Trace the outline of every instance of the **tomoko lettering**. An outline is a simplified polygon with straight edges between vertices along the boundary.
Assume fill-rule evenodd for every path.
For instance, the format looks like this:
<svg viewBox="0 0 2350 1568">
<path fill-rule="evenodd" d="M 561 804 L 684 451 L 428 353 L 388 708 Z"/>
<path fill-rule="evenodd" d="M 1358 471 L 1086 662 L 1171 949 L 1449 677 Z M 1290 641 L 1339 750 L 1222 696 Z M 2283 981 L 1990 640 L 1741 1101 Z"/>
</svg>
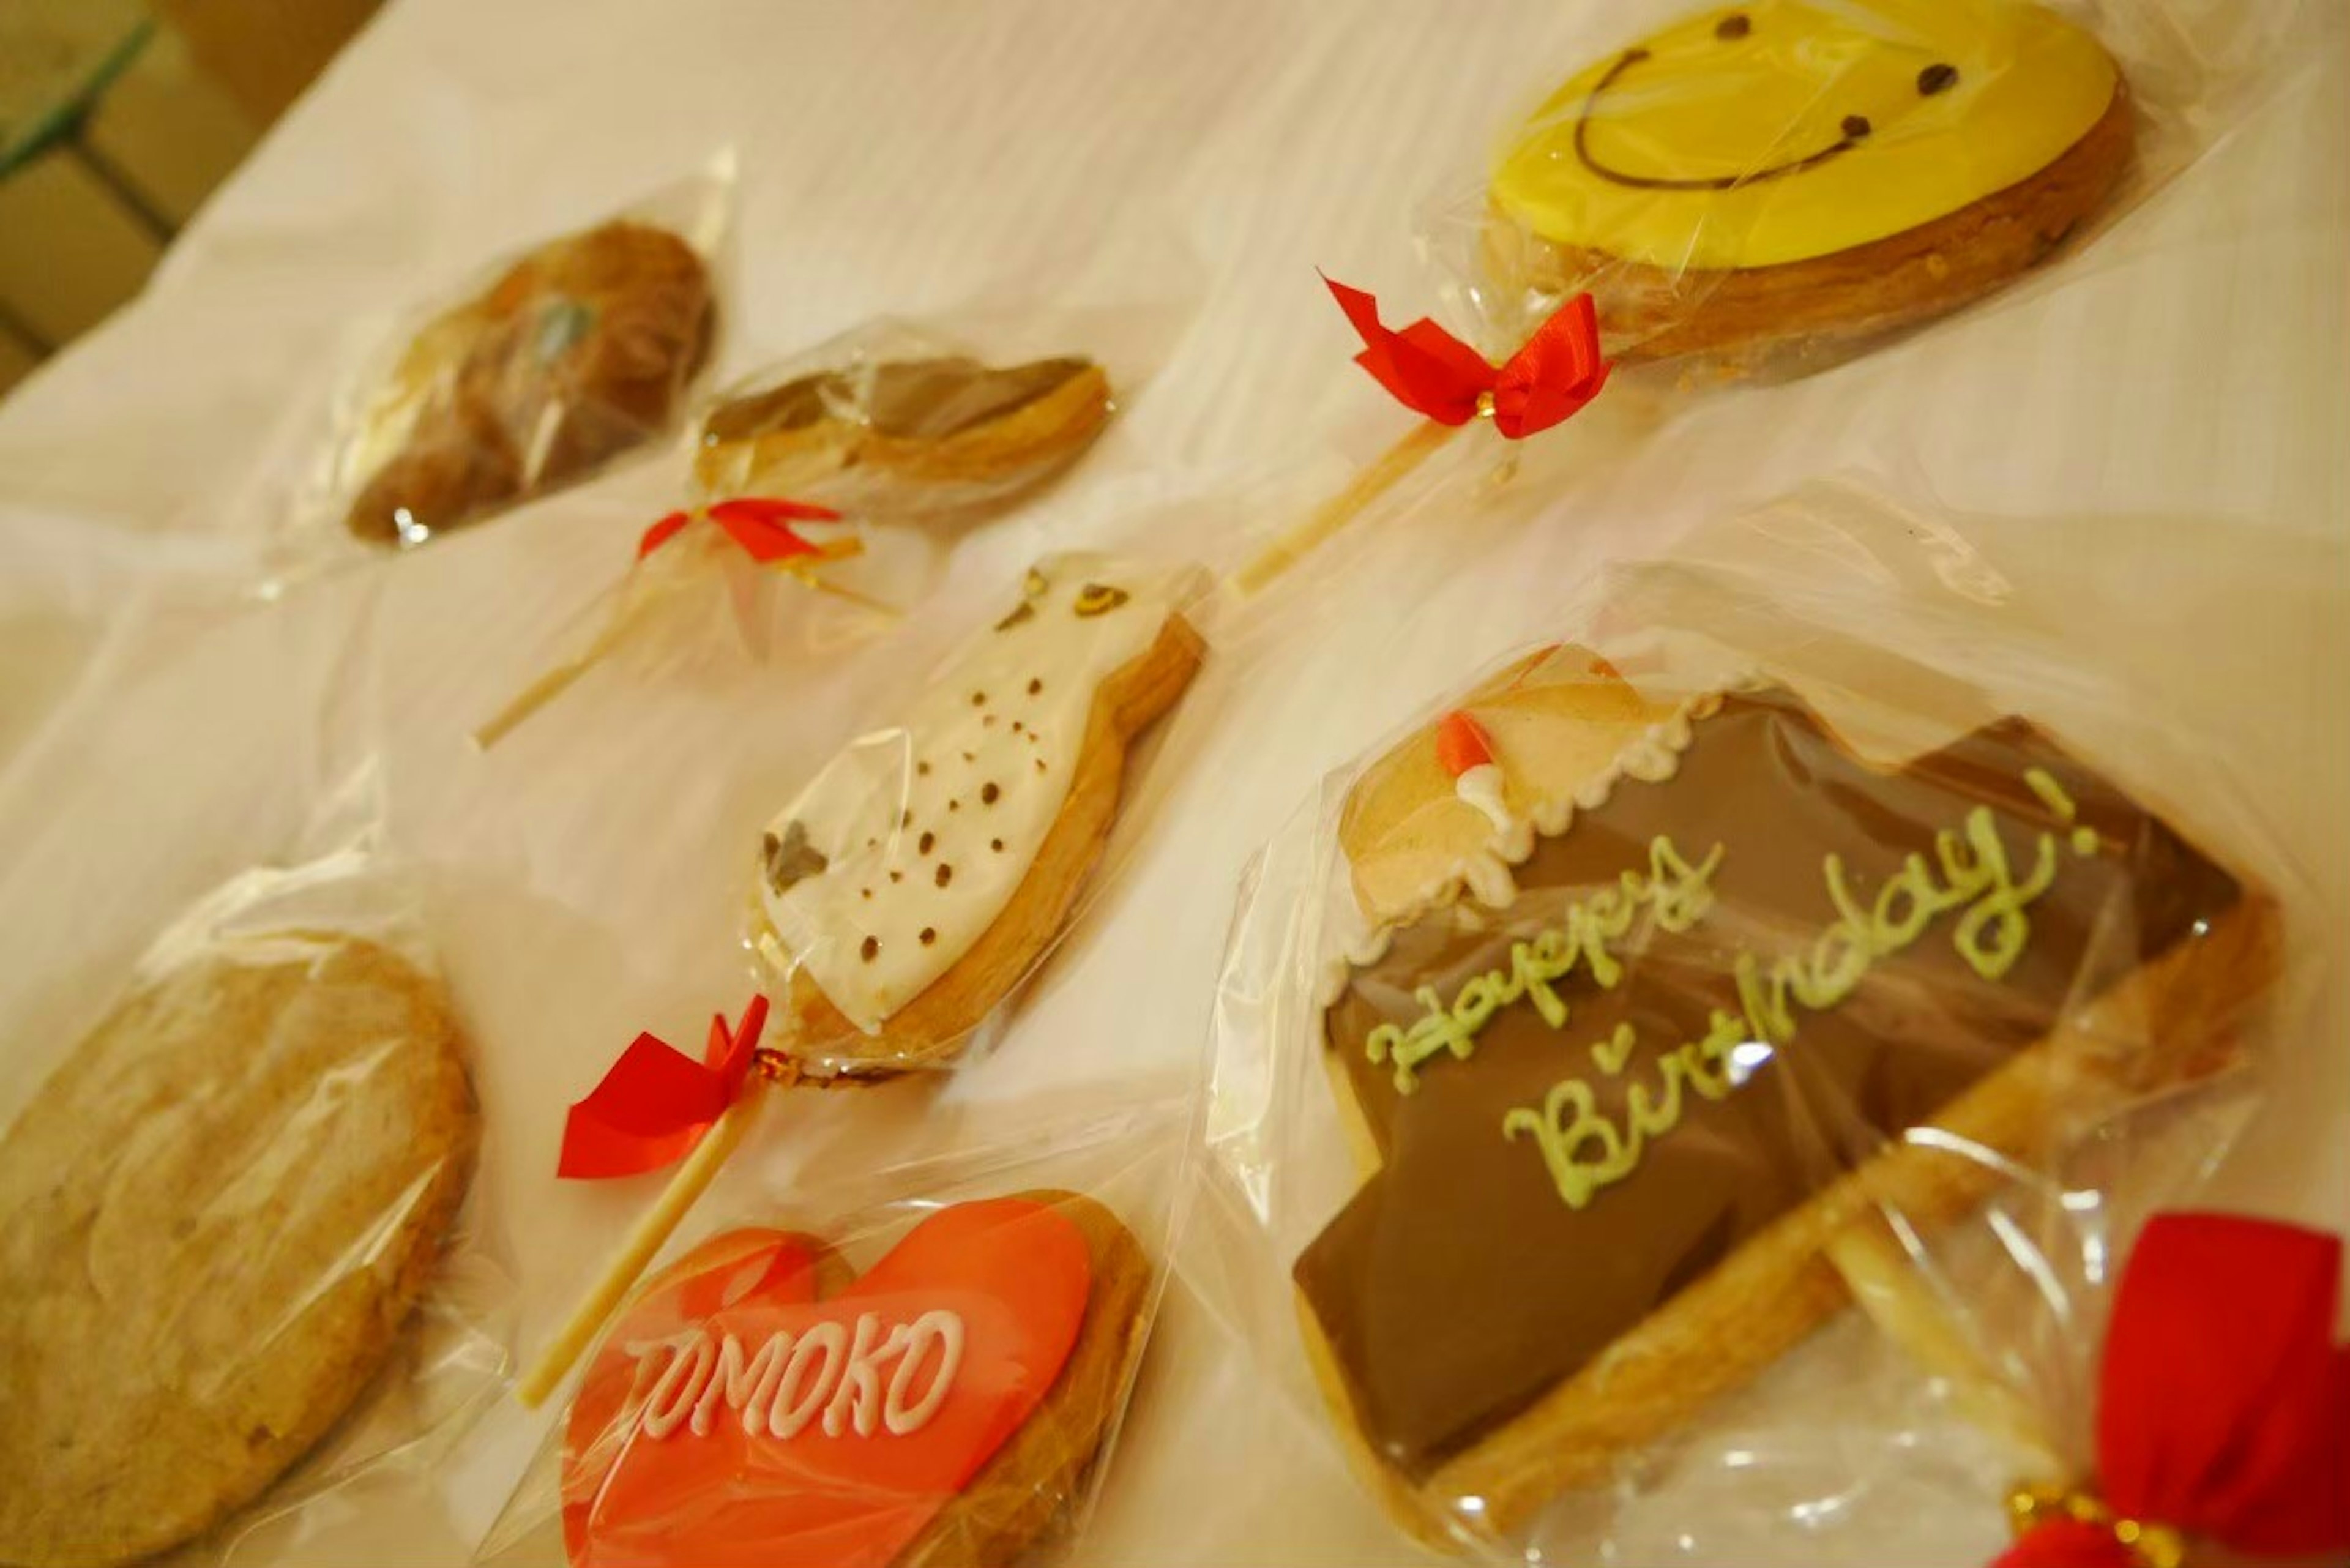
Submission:
<svg viewBox="0 0 2350 1568">
<path fill-rule="evenodd" d="M 814 1424 L 827 1437 L 910 1434 L 928 1425 L 947 1399 L 962 1359 L 966 1330 L 958 1314 L 933 1309 L 905 1324 L 888 1324 L 878 1312 L 862 1313 L 852 1323 L 822 1320 L 797 1332 L 776 1330 L 753 1349 L 732 1332 L 713 1335 L 706 1326 L 625 1347 L 638 1364 L 637 1389 L 650 1388 L 637 1407 L 636 1427 L 647 1438 L 661 1441 L 679 1432 L 707 1436 L 722 1420 L 735 1420 L 744 1433 L 788 1439 Z"/>
</svg>

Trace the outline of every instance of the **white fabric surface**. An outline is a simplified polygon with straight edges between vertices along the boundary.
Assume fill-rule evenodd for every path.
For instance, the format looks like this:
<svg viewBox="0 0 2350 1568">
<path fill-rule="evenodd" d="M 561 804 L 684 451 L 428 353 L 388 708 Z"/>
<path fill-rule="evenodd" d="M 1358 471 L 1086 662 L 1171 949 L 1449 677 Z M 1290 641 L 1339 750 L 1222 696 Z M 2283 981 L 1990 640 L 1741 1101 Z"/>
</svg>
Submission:
<svg viewBox="0 0 2350 1568">
<path fill-rule="evenodd" d="M 492 1141 L 483 1179 L 522 1279 L 520 1341 L 538 1343 L 650 1188 L 559 1188 L 548 1179 L 563 1110 L 639 1026 L 683 1042 L 743 990 L 732 934 L 755 826 L 840 739 L 881 716 L 939 637 L 973 621 L 1037 546 L 1153 534 L 1159 551 L 1220 554 L 1286 518 L 1403 425 L 1359 374 L 1313 265 L 1380 292 L 1396 318 L 1433 296 L 1409 244 L 1412 208 L 1574 42 L 1630 26 L 1535 0 L 1460 6 L 1293 0 L 995 4 L 400 0 L 347 53 L 184 235 L 143 297 L 0 407 L 0 1019 L 10 1020 L 0 1117 L 14 1114 L 123 962 L 179 904 L 242 865 L 280 855 L 325 783 L 369 755 L 388 785 L 394 840 L 441 875 L 434 930 L 473 1034 Z M 1477 559 L 1474 592 L 1430 593 L 1409 552 L 1338 565 L 1196 693 L 1128 831 L 1124 871 L 1022 1008 L 1004 1051 L 948 1085 L 824 1097 L 729 1178 L 739 1191 L 986 1127 L 1031 1096 L 1091 1093 L 1191 1070 L 1205 1039 L 1218 957 L 1244 861 L 1323 774 L 1539 622 L 1568 582 L 1816 474 L 1856 468 L 1907 500 L 1985 515 L 1979 538 L 2098 649 L 2220 736 L 2306 861 L 2328 981 L 2220 1198 L 2338 1227 L 2350 1223 L 2350 1003 L 2338 979 L 2350 918 L 2350 733 L 2339 711 L 2345 630 L 2325 612 L 2350 517 L 2349 130 L 2332 88 L 2350 63 L 2338 13 L 2310 31 L 2307 68 L 2146 208 L 2016 296 L 1829 375 L 1693 407 L 1631 455 L 1576 476 L 1571 429 L 1539 462 L 1555 506 L 1461 526 L 1437 557 Z M 591 681 L 484 759 L 463 732 L 526 678 L 679 482 L 668 453 L 408 559 L 308 584 L 280 605 L 240 607 L 225 585 L 266 488 L 356 343 L 499 252 L 619 206 L 733 147 L 742 171 L 723 378 L 884 313 L 937 318 L 1034 304 L 1154 323 L 1159 365 L 1100 449 L 1047 502 L 963 540 L 923 626 L 902 641 L 658 689 L 623 673 Z M 1319 1422 L 1283 1404 L 1211 1302 L 1222 1256 L 1201 1231 L 1170 1302 L 1082 1563 L 1356 1563 L 1413 1558 L 1351 1482 Z M 496 1511 L 537 1427 L 508 1410 L 484 1425 L 442 1487 L 445 1520 L 364 1494 L 271 1552 L 286 1561 L 455 1562 Z M 1998 1539 L 1995 1499 L 1957 1532 L 1893 1542 L 1828 1535 L 1808 1561 L 1981 1561 Z M 2268 554 L 2311 592 L 2244 602 L 2206 568 L 2230 549 Z"/>
</svg>

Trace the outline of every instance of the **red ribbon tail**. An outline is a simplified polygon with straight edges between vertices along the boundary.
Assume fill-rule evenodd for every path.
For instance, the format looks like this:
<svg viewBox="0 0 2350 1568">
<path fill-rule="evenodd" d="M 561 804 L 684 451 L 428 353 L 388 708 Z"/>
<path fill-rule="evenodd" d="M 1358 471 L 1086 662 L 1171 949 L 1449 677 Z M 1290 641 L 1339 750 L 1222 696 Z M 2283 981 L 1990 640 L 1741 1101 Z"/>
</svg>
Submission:
<svg viewBox="0 0 2350 1568">
<path fill-rule="evenodd" d="M 793 521 L 839 521 L 842 515 L 838 511 L 817 504 L 777 498 L 737 497 L 714 502 L 707 509 L 714 518 L 742 518 L 764 523 Z"/>
<path fill-rule="evenodd" d="M 2116 1538 L 2110 1528 L 2067 1518 L 2037 1525 L 2012 1543 L 1992 1563 L 1990 1568 L 2143 1568 L 2134 1552 Z"/>
<path fill-rule="evenodd" d="M 687 512 L 676 511 L 665 515 L 646 529 L 640 539 L 637 554 L 638 559 L 641 560 L 666 543 L 687 525 L 691 519 Z"/>
<path fill-rule="evenodd" d="M 1494 370 L 1474 349 L 1425 317 L 1397 333 L 1379 322 L 1375 296 L 1325 276 L 1324 281 L 1366 347 L 1354 359 L 1405 407 L 1444 424 L 1460 425 L 1476 415 L 1479 396 L 1494 386 Z"/>
<path fill-rule="evenodd" d="M 769 1012 L 769 1002 L 763 993 L 754 993 L 745 1009 L 741 1023 L 730 1028 L 723 1014 L 714 1015 L 705 1052 L 705 1064 L 717 1074 L 724 1089 L 726 1101 L 730 1106 L 740 1095 L 741 1086 L 752 1064 Z"/>
<path fill-rule="evenodd" d="M 1501 369 L 1494 395 L 1496 430 L 1513 441 L 1558 424 L 1582 410 L 1603 389 L 1612 368 L 1602 353 L 1595 304 L 1590 294 L 1579 294 L 1553 314 Z"/>
<path fill-rule="evenodd" d="M 801 520 L 837 518 L 838 513 L 795 503 L 740 498 L 714 503 L 706 509 L 712 520 L 741 545 L 753 560 L 762 565 L 820 554 L 819 548 L 789 526 L 786 518 Z"/>
<path fill-rule="evenodd" d="M 590 1093 L 569 1107 L 556 1174 L 562 1179 L 593 1179 L 639 1174 L 681 1159 L 725 1110 L 734 1096 L 721 1073 L 681 1054 L 650 1033 L 639 1033 Z"/>
</svg>

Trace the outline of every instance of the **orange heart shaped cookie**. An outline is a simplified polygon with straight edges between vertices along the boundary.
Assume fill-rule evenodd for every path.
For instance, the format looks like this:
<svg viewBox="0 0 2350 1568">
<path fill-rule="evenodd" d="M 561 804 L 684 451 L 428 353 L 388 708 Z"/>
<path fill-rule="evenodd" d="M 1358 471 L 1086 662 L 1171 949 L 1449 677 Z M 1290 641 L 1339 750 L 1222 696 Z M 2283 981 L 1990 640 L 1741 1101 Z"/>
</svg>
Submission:
<svg viewBox="0 0 2350 1568">
<path fill-rule="evenodd" d="M 925 1217 L 865 1274 L 854 1280 L 821 1241 L 785 1231 L 742 1229 L 712 1239 L 655 1277 L 605 1341 L 569 1412 L 563 1451 L 563 1524 L 567 1554 L 579 1568 L 762 1568 L 784 1562 L 858 1568 L 996 1561 L 1051 1524 L 1100 1444 L 1139 1341 L 1139 1308 L 1149 1272 L 1137 1244 L 1105 1209 L 1070 1193 L 1033 1193 L 946 1207 Z"/>
</svg>

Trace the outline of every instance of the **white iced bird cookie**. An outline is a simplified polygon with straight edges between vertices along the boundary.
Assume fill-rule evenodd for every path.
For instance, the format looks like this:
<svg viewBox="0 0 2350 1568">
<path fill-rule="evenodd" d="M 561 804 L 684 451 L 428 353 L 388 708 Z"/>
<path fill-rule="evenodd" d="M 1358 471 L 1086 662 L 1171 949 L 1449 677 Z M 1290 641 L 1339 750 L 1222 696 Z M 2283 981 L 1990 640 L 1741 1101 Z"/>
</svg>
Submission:
<svg viewBox="0 0 2350 1568">
<path fill-rule="evenodd" d="M 1125 742 L 1175 700 L 1198 664 L 1200 639 L 1178 612 L 1194 574 L 1087 555 L 1051 557 L 1028 573 L 1022 600 L 952 661 L 900 724 L 855 741 L 769 823 L 761 844 L 756 948 L 768 965 L 792 977 L 793 1040 L 809 1056 L 890 1064 L 950 1053 L 1052 941 L 1114 815 Z"/>
</svg>

